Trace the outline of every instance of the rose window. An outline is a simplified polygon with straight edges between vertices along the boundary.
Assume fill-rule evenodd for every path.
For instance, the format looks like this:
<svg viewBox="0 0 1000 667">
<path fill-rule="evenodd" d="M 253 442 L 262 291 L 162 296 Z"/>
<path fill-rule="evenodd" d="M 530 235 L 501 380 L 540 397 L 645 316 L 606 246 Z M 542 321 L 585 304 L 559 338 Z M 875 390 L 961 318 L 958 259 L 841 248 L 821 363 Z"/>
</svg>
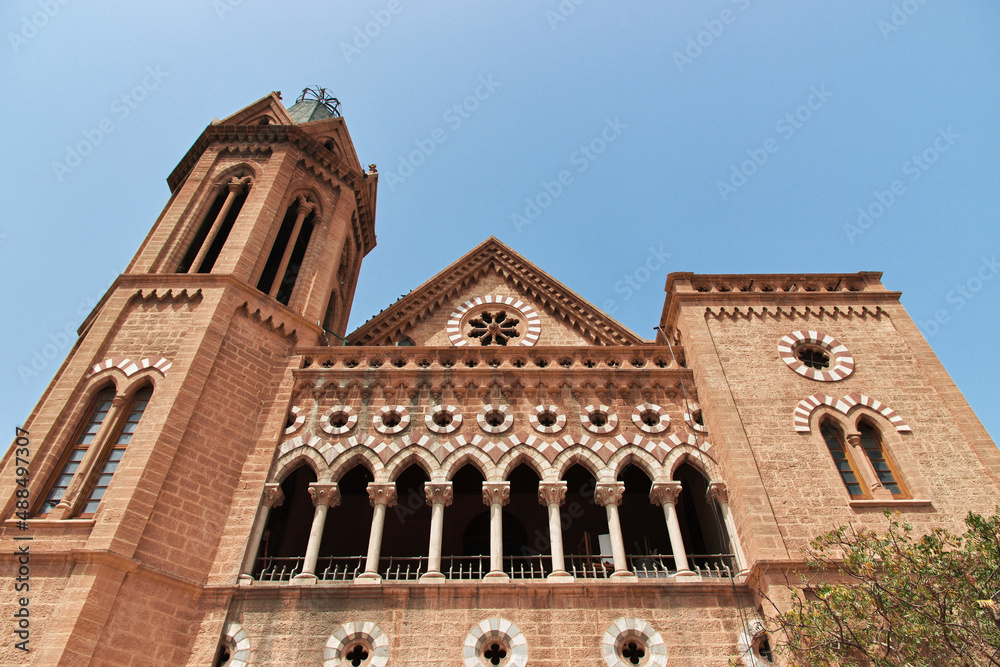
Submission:
<svg viewBox="0 0 1000 667">
<path fill-rule="evenodd" d="M 509 341 L 520 336 L 520 320 L 506 310 L 484 310 L 468 321 L 468 336 L 479 341 L 481 345 L 497 345 L 506 346 Z"/>
</svg>

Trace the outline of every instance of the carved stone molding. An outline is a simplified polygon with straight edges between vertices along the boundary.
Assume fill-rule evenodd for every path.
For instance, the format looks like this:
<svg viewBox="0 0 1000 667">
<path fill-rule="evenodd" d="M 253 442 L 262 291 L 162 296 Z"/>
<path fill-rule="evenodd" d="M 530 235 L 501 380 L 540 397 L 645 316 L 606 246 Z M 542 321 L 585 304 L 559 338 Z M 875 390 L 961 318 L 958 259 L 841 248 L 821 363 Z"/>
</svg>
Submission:
<svg viewBox="0 0 1000 667">
<path fill-rule="evenodd" d="M 285 499 L 279 483 L 267 483 L 264 485 L 263 498 L 263 504 L 270 508 L 281 506 Z"/>
<path fill-rule="evenodd" d="M 335 507 L 340 505 L 341 497 L 337 483 L 323 483 L 315 482 L 308 485 L 308 492 L 312 500 L 314 506 L 325 505 L 329 507 Z"/>
<path fill-rule="evenodd" d="M 543 482 L 539 484 L 538 491 L 538 500 L 541 505 L 546 506 L 554 503 L 560 506 L 564 504 L 567 491 L 567 482 L 562 481 L 556 482 Z"/>
<path fill-rule="evenodd" d="M 371 506 L 381 504 L 391 508 L 397 504 L 397 495 L 396 488 L 394 483 L 380 484 L 370 483 L 367 487 Z"/>
<path fill-rule="evenodd" d="M 595 491 L 595 499 L 597 503 L 602 506 L 606 506 L 613 503 L 616 506 L 620 506 L 625 488 L 624 482 L 607 482 L 603 483 L 597 483 Z"/>
<path fill-rule="evenodd" d="M 509 503 L 510 497 L 510 482 L 494 482 L 492 483 L 484 483 L 482 487 L 483 501 L 485 505 L 491 505 L 498 502 L 501 506 L 505 506 Z"/>
<path fill-rule="evenodd" d="M 442 504 L 446 507 L 452 505 L 453 499 L 453 487 L 452 482 L 445 482 L 441 483 L 425 483 L 424 487 L 427 505 Z"/>
<path fill-rule="evenodd" d="M 667 503 L 675 505 L 679 497 L 682 490 L 682 483 L 677 481 L 654 483 L 651 488 L 650 495 L 650 500 L 653 505 L 661 506 Z"/>
<path fill-rule="evenodd" d="M 712 481 L 709 486 L 710 491 L 715 500 L 721 504 L 728 504 L 728 492 L 725 483 L 716 481 Z"/>
</svg>

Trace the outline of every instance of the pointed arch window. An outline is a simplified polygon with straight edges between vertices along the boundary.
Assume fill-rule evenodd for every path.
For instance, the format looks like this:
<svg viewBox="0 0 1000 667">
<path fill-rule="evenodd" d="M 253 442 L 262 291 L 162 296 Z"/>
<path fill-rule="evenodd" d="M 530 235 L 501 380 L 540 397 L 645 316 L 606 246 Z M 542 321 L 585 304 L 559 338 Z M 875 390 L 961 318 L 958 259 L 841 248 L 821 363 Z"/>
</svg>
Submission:
<svg viewBox="0 0 1000 667">
<path fill-rule="evenodd" d="M 898 472 L 886 453 L 880 436 L 876 429 L 866 422 L 859 423 L 860 443 L 874 471 L 879 483 L 896 498 L 908 495 L 901 484 Z"/>
<path fill-rule="evenodd" d="M 284 305 L 288 305 L 299 272 L 306 252 L 315 221 L 316 206 L 306 196 L 298 196 L 287 210 L 258 283 L 257 288 L 275 298 Z"/>
<path fill-rule="evenodd" d="M 867 497 L 865 491 L 860 481 L 861 477 L 855 463 L 847 450 L 843 435 L 840 429 L 825 421 L 821 425 L 821 432 L 842 480 L 851 498 L 856 499 Z"/>
<path fill-rule="evenodd" d="M 237 175 L 230 179 L 226 185 L 221 188 L 178 267 L 177 273 L 210 273 L 248 196 L 250 181 L 249 176 Z"/>
</svg>

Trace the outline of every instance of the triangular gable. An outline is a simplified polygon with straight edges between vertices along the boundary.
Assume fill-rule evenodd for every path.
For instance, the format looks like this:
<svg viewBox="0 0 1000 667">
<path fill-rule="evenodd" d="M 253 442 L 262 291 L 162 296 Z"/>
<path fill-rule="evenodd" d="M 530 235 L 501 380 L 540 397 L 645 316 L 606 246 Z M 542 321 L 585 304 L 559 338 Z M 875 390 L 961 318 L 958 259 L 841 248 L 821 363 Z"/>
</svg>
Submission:
<svg viewBox="0 0 1000 667">
<path fill-rule="evenodd" d="M 268 95 L 227 117 L 221 120 L 214 121 L 212 125 L 257 125 L 265 117 L 269 118 L 271 123 L 279 125 L 291 125 L 295 124 L 282 103 L 278 93 L 273 92 Z"/>
<path fill-rule="evenodd" d="M 392 345 L 406 337 L 418 345 L 460 346 L 472 343 L 458 331 L 457 323 L 469 309 L 492 309 L 494 304 L 509 309 L 521 322 L 519 345 L 639 345 L 647 342 L 495 238 L 491 237 L 457 261 L 360 327 L 348 337 L 349 345 Z"/>
<path fill-rule="evenodd" d="M 363 172 L 362 166 L 356 152 L 345 121 L 342 117 L 335 117 L 326 119 L 310 121 L 297 126 L 331 151 L 353 169 Z"/>
</svg>

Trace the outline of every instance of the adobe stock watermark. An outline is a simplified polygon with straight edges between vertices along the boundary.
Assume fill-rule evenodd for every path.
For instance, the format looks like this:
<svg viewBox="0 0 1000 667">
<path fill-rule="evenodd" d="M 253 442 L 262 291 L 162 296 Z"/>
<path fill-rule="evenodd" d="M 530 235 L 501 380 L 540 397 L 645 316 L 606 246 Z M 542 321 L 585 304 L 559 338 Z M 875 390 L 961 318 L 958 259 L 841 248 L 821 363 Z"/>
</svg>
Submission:
<svg viewBox="0 0 1000 667">
<path fill-rule="evenodd" d="M 988 258 L 983 256 L 980 263 L 973 275 L 947 293 L 945 301 L 952 307 L 936 309 L 932 319 L 920 322 L 918 326 L 926 338 L 930 339 L 940 331 L 941 327 L 949 323 L 953 317 L 952 311 L 959 312 L 969 303 L 975 299 L 977 294 L 1000 272 L 1000 264 L 997 259 L 999 255 L 995 254 Z"/>
<path fill-rule="evenodd" d="M 910 18 L 916 14 L 928 0 L 903 0 L 903 2 L 893 5 L 893 10 L 887 19 L 881 19 L 877 22 L 877 26 L 883 37 L 887 42 L 891 35 L 899 30 L 909 22 Z"/>
<path fill-rule="evenodd" d="M 716 18 L 703 21 L 703 25 L 705 29 L 687 39 L 686 48 L 682 51 L 674 51 L 673 58 L 675 65 L 680 73 L 683 73 L 685 67 L 692 64 L 704 54 L 705 50 L 711 47 L 723 34 L 728 26 L 736 22 L 738 15 L 733 9 L 727 8 L 722 10 Z M 742 12 L 751 6 L 751 0 L 731 0 Z"/>
<path fill-rule="evenodd" d="M 380 183 L 384 183 L 394 192 L 397 186 L 406 181 L 436 151 L 438 146 L 446 142 L 449 134 L 446 129 L 439 127 L 429 133 L 426 138 L 413 140 L 416 148 L 405 155 L 400 155 L 396 172 L 386 171 L 380 177 Z M 493 75 L 479 76 L 479 84 L 469 96 L 447 108 L 441 117 L 452 131 L 458 130 L 480 107 L 481 103 L 489 99 L 502 84 L 494 80 Z"/>
<path fill-rule="evenodd" d="M 77 339 L 77 333 L 78 323 L 88 315 L 97 304 L 96 299 L 86 299 L 78 304 L 74 311 L 77 317 L 66 322 L 60 330 L 48 334 L 41 345 L 32 349 L 28 363 L 17 365 L 17 372 L 22 382 L 26 386 L 31 379 L 39 376 L 53 361 L 57 362 L 61 361 Z"/>
<path fill-rule="evenodd" d="M 525 207 L 523 213 L 511 213 L 511 222 L 520 234 L 524 227 L 531 224 L 541 216 L 575 179 L 573 172 L 567 168 L 560 171 L 552 181 L 542 181 L 540 191 L 534 196 L 525 198 Z M 607 150 L 609 145 L 614 142 L 628 126 L 620 121 L 619 116 L 612 119 L 605 119 L 605 125 L 599 134 L 589 142 L 582 145 L 569 156 L 569 161 L 576 169 L 577 173 L 584 173 L 594 161 Z"/>
<path fill-rule="evenodd" d="M 555 10 L 547 10 L 545 16 L 549 24 L 552 31 L 556 31 L 559 25 L 566 22 L 576 11 L 578 6 L 582 5 L 587 0 L 561 0 L 558 4 Z"/>
<path fill-rule="evenodd" d="M 361 54 L 364 49 L 371 45 L 372 41 L 381 35 L 384 29 L 390 25 L 394 17 L 399 15 L 403 10 L 402 0 L 389 0 L 385 8 L 371 12 L 372 20 L 368 21 L 363 25 L 355 28 L 353 40 L 349 42 L 344 41 L 340 42 L 340 48 L 348 65 L 352 62 L 353 58 Z"/>
<path fill-rule="evenodd" d="M 612 316 L 619 308 L 619 303 L 627 302 L 659 271 L 667 264 L 667 260 L 671 257 L 671 253 L 665 252 L 663 245 L 649 247 L 645 258 L 635 269 L 616 282 L 614 286 L 614 292 L 623 296 L 602 301 L 602 310 Z"/>
<path fill-rule="evenodd" d="M 230 13 L 243 4 L 244 0 L 213 0 L 212 5 L 220 21 L 225 20 L 225 15 Z"/>
<path fill-rule="evenodd" d="M 737 165 L 732 165 L 729 178 L 725 181 L 717 181 L 717 189 L 723 202 L 727 201 L 729 197 L 738 192 L 758 170 L 766 164 L 772 155 L 778 152 L 781 146 L 778 139 L 771 137 L 763 142 L 760 148 L 747 149 L 748 159 Z M 824 84 L 818 87 L 812 86 L 809 95 L 804 103 L 777 120 L 773 129 L 786 141 L 793 137 L 833 95 Z"/>
<path fill-rule="evenodd" d="M 52 166 L 55 176 L 60 181 L 82 164 L 84 158 L 93 153 L 96 148 L 103 143 L 105 138 L 116 130 L 116 126 L 111 117 L 104 117 L 93 127 L 82 131 L 82 139 L 73 144 L 65 146 L 66 152 L 63 161 L 53 161 Z M 120 121 L 127 119 L 147 97 L 149 93 L 158 88 L 168 73 L 162 71 L 160 66 L 145 68 L 145 74 L 140 83 L 114 100 L 110 108 L 111 114 Z"/>
<path fill-rule="evenodd" d="M 39 34 L 61 10 L 62 6 L 67 5 L 71 0 L 39 0 L 38 6 L 40 10 L 22 18 L 20 29 L 16 32 L 8 32 L 8 40 L 15 53 L 23 46 L 27 45 L 29 41 Z"/>
<path fill-rule="evenodd" d="M 885 190 L 875 190 L 870 203 L 857 209 L 858 216 L 854 224 L 845 222 L 843 229 L 850 243 L 855 244 L 857 237 L 862 235 L 884 216 L 907 191 L 907 183 L 900 179 L 894 179 Z M 915 183 L 940 159 L 941 155 L 949 150 L 961 136 L 953 131 L 950 125 L 947 129 L 938 128 L 938 135 L 929 146 L 903 163 L 901 170 L 911 183 Z"/>
</svg>

